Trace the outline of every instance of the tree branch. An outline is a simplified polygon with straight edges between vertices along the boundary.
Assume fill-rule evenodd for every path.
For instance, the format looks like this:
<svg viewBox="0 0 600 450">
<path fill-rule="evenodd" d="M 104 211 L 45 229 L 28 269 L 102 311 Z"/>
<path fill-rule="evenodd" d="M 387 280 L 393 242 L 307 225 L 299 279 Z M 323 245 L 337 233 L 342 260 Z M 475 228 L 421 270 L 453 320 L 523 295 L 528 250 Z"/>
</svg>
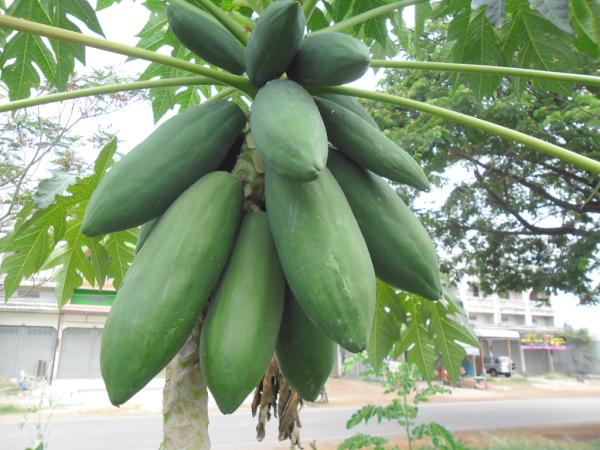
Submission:
<svg viewBox="0 0 600 450">
<path fill-rule="evenodd" d="M 530 181 L 523 177 L 510 172 L 501 170 L 488 164 L 482 162 L 465 153 L 456 150 L 456 153 L 476 165 L 486 170 L 486 171 L 495 173 L 504 178 L 508 177 L 516 181 L 547 200 L 564 209 L 567 209 L 579 213 L 600 213 L 600 204 L 596 203 L 588 203 L 584 205 L 579 205 L 562 200 L 548 193 L 543 187 L 536 183 Z"/>
<path fill-rule="evenodd" d="M 519 213 L 507 200 L 502 198 L 491 189 L 485 181 L 482 175 L 476 167 L 474 173 L 481 187 L 486 191 L 488 195 L 495 204 L 503 210 L 511 215 L 526 229 L 536 235 L 547 235 L 551 236 L 564 235 L 576 235 L 583 236 L 588 234 L 587 230 L 584 230 L 573 227 L 539 227 L 530 223 L 522 216 Z"/>
</svg>

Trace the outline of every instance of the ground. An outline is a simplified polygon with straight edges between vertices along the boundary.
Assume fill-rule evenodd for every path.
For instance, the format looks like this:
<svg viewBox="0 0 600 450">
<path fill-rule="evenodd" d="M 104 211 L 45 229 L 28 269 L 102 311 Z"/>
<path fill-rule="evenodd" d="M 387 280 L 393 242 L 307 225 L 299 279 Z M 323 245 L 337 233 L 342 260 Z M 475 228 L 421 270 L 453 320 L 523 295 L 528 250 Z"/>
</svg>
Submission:
<svg viewBox="0 0 600 450">
<path fill-rule="evenodd" d="M 49 398 L 56 402 L 53 407 L 54 420 L 62 420 L 70 417 L 101 416 L 152 414 L 160 413 L 162 397 L 162 380 L 156 380 L 124 406 L 118 409 L 109 405 L 101 380 L 57 380 L 52 387 L 38 387 L 30 391 L 22 391 L 6 381 L 0 381 L 0 421 L 13 420 L 23 416 L 28 407 L 41 403 L 46 405 Z M 462 387 L 454 387 L 451 395 L 440 395 L 431 399 L 431 403 L 449 403 L 482 402 L 514 399 L 575 398 L 597 399 L 600 405 L 600 380 L 591 380 L 584 384 L 572 378 L 556 375 L 547 377 L 523 377 L 488 379 L 486 383 L 475 385 L 467 380 Z M 562 426 L 501 429 L 487 429 L 483 431 L 458 431 L 454 433 L 472 448 L 540 450 L 575 449 L 600 449 L 600 416 L 597 423 L 589 424 L 582 423 Z M 311 410 L 322 410 L 346 408 L 357 408 L 367 403 L 386 404 L 393 398 L 385 393 L 380 383 L 341 379 L 331 379 L 327 385 L 329 404 L 310 405 Z M 263 443 L 259 448 L 266 450 L 285 449 L 288 445 Z M 321 443 L 317 450 L 330 450 L 337 447 L 332 444 L 325 445 Z M 216 407 L 212 401 L 209 407 L 212 413 L 216 413 Z M 248 403 L 241 408 L 248 410 Z M 402 440 L 392 442 L 401 444 Z"/>
</svg>

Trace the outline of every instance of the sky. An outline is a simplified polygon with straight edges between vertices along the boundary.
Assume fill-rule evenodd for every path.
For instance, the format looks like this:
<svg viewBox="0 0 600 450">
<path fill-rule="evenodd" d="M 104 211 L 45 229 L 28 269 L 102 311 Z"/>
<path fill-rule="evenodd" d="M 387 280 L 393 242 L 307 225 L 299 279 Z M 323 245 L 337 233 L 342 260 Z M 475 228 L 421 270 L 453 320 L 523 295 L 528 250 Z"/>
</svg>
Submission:
<svg viewBox="0 0 600 450">
<path fill-rule="evenodd" d="M 150 102 L 136 102 L 105 118 L 87 120 L 74 131 L 82 135 L 92 135 L 99 125 L 110 126 L 112 131 L 118 135 L 120 141 L 119 150 L 125 152 L 132 148 L 155 129 Z M 124 0 L 122 3 L 99 12 L 98 15 L 107 39 L 133 45 L 137 42 L 135 35 L 143 26 L 147 19 L 147 10 L 138 2 Z M 577 298 L 571 295 L 563 294 L 551 298 L 555 313 L 555 322 L 558 327 L 567 323 L 577 328 L 586 327 L 600 340 L 600 328 L 597 324 L 600 319 L 600 306 L 577 306 Z M 86 54 L 88 66 L 101 68 L 111 64 L 121 74 L 134 76 L 142 72 L 148 62 L 125 62 L 126 57 L 94 49 L 89 47 Z M 419 199 L 419 207 L 433 208 L 441 204 L 444 200 L 446 193 L 442 191 L 435 191 Z M 377 77 L 370 71 L 351 85 L 367 89 L 376 89 Z M 95 152 L 82 149 L 87 159 L 91 162 L 96 158 Z M 452 175 L 461 176 L 458 172 Z M 79 66 L 80 72 L 84 68 Z"/>
</svg>

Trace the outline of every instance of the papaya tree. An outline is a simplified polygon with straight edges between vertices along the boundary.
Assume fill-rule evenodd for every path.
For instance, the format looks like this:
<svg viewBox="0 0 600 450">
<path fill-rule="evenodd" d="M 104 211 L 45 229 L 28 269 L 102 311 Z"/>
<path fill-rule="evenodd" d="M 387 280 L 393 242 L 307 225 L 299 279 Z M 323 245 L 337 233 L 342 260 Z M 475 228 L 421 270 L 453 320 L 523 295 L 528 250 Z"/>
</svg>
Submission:
<svg viewBox="0 0 600 450">
<path fill-rule="evenodd" d="M 180 111 L 114 164 L 115 140 L 102 149 L 92 173 L 56 195 L 50 206 L 27 205 L 15 220 L 14 231 L 1 241 L 7 298 L 21 280 L 42 269 L 57 268 L 60 305 L 83 280 L 102 287 L 109 277 L 119 290 L 102 336 L 101 369 L 111 403 L 122 405 L 167 366 L 164 400 L 164 448 L 208 448 L 207 386 L 224 414 L 233 412 L 256 387 L 252 411 L 258 415 L 257 438 L 263 439 L 265 423 L 272 413 L 279 415 L 279 437 L 300 445 L 298 409 L 303 399 L 314 401 L 333 367 L 336 343 L 351 352 L 368 351 L 372 364 L 380 367 L 385 356 L 406 354 L 429 379 L 437 358 L 456 377 L 464 351 L 458 342 L 476 343 L 455 300 L 443 291 L 435 248 L 425 228 L 385 180 L 426 192 L 430 183 L 417 159 L 387 137 L 356 98 L 382 102 L 425 113 L 514 142 L 544 155 L 551 164 L 554 157 L 594 175 L 600 173 L 600 162 L 554 143 L 428 102 L 343 85 L 360 78 L 370 68 L 396 68 L 467 73 L 470 84 L 500 77 L 540 80 L 550 90 L 566 83 L 599 86 L 600 76 L 561 72 L 556 60 L 569 56 L 569 45 L 583 45 L 592 52 L 598 48 L 597 7 L 591 2 L 472 2 L 453 0 L 432 3 L 422 0 L 387 1 L 297 0 L 223 2 L 210 0 L 146 2 L 151 14 L 136 47 L 105 40 L 93 7 L 84 0 L 73 2 L 18 0 L 5 7 L 0 21 L 4 42 L 1 76 L 12 101 L 0 107 L 5 112 L 51 102 L 149 88 L 156 121 L 174 107 Z M 84 62 L 86 45 L 151 63 L 136 82 L 76 90 L 66 90 L 76 60 Z M 439 62 L 393 60 L 405 39 L 421 39 L 425 20 L 451 20 L 453 50 Z M 511 30 L 506 60 L 497 55 L 496 43 L 507 6 Z M 46 96 L 31 95 L 44 76 L 57 90 Z M 415 29 L 407 28 L 401 12 L 414 5 Z M 108 7 L 119 0 L 99 0 L 97 8 Z M 101 38 L 81 32 L 79 22 Z"/>
</svg>

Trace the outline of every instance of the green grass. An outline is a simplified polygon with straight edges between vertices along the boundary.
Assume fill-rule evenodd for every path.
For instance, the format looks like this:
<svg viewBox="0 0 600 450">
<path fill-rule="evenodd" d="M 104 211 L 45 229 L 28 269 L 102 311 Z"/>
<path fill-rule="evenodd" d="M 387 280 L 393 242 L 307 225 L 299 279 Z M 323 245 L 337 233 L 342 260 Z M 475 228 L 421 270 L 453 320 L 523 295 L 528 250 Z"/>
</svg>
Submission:
<svg viewBox="0 0 600 450">
<path fill-rule="evenodd" d="M 29 409 L 20 405 L 10 404 L 0 404 L 0 415 L 7 414 L 16 414 L 25 413 L 29 412 Z"/>
</svg>

